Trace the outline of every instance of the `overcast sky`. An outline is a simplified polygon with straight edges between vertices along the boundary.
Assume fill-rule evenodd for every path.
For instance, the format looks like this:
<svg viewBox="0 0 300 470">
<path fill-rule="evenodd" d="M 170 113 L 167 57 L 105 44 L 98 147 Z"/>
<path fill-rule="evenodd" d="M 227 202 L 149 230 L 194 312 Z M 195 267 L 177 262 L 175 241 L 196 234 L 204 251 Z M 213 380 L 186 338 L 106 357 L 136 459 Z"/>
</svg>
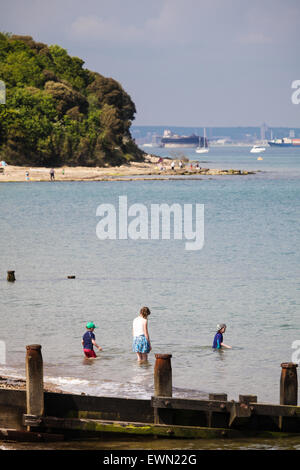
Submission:
<svg viewBox="0 0 300 470">
<path fill-rule="evenodd" d="M 79 0 L 0 0 L 0 30 L 20 34 L 30 35 L 37 41 L 59 45 L 67 49 L 70 54 L 82 58 L 87 68 L 118 80 L 131 96 L 137 107 L 135 125 L 212 126 L 231 126 L 260 125 L 263 121 L 272 126 L 300 127 L 300 106 L 292 103 L 292 82 L 300 79 L 300 0 Z"/>
</svg>

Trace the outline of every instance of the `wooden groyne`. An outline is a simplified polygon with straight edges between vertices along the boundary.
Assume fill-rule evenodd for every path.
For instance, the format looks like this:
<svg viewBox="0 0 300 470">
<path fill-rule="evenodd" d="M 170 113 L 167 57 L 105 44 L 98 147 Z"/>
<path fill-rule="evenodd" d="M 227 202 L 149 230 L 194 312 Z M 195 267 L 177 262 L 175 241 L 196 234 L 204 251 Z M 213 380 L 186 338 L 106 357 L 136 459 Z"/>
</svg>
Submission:
<svg viewBox="0 0 300 470">
<path fill-rule="evenodd" d="M 104 436 L 108 434 L 142 437 L 186 438 L 191 439 L 201 438 L 268 437 L 281 437 L 300 433 L 300 408 L 297 404 L 298 383 L 297 378 L 297 364 L 289 363 L 281 363 L 280 392 L 280 405 L 259 403 L 256 395 L 239 395 L 238 401 L 228 401 L 226 394 L 210 394 L 207 400 L 172 398 L 172 380 L 171 355 L 157 354 L 154 370 L 154 396 L 149 399 L 132 399 L 45 392 L 43 385 L 43 364 L 40 345 L 31 345 L 26 347 L 26 390 L 0 389 L 0 439 L 30 441 L 51 441 L 76 438 L 86 439 Z"/>
</svg>

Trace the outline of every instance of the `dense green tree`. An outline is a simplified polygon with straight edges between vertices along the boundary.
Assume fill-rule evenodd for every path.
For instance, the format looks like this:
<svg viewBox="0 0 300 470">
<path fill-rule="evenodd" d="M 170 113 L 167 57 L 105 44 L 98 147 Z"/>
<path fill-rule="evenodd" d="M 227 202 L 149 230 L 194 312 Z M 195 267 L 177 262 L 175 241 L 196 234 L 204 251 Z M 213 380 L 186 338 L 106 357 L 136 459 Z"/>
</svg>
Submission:
<svg viewBox="0 0 300 470">
<path fill-rule="evenodd" d="M 136 112 L 135 106 L 130 97 L 117 81 L 83 68 L 84 62 L 76 57 L 70 57 L 66 50 L 57 45 L 49 46 L 36 42 L 29 36 L 20 36 L 0 33 L 0 79 L 5 82 L 7 90 L 6 105 L 0 105 L 0 156 L 10 164 L 38 166 L 67 165 L 86 165 L 91 166 L 116 165 L 133 160 L 143 160 L 143 153 L 135 144 L 130 135 L 130 126 Z"/>
</svg>

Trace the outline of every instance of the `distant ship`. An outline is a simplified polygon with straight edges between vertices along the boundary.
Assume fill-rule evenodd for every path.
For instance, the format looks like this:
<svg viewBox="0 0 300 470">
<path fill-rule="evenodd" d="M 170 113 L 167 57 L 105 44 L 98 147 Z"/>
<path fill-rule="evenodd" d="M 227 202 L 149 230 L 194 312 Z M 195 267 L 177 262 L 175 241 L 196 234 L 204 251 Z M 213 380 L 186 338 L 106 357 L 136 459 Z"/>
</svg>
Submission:
<svg viewBox="0 0 300 470">
<path fill-rule="evenodd" d="M 291 147 L 300 146 L 300 139 L 298 138 L 284 138 L 280 139 L 275 139 L 268 141 L 268 143 L 270 146 L 287 147 Z"/>
<path fill-rule="evenodd" d="M 164 147 L 196 147 L 199 143 L 199 138 L 197 135 L 193 134 L 189 136 L 182 136 L 175 134 L 174 134 L 169 130 L 165 130 L 162 138 L 161 139 L 161 145 Z"/>
</svg>

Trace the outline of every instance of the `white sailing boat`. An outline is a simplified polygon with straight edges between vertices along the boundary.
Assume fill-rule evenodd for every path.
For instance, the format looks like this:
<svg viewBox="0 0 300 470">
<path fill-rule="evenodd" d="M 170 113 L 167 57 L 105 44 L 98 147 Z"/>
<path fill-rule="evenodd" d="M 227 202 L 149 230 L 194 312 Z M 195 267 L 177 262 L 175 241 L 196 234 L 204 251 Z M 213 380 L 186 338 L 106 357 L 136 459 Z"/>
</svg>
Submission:
<svg viewBox="0 0 300 470">
<path fill-rule="evenodd" d="M 208 153 L 209 151 L 209 149 L 207 143 L 206 134 L 206 130 L 204 127 L 204 138 L 203 136 L 204 141 L 204 145 L 202 146 L 200 145 L 201 139 L 199 136 L 199 146 L 195 149 L 196 153 Z"/>
</svg>

